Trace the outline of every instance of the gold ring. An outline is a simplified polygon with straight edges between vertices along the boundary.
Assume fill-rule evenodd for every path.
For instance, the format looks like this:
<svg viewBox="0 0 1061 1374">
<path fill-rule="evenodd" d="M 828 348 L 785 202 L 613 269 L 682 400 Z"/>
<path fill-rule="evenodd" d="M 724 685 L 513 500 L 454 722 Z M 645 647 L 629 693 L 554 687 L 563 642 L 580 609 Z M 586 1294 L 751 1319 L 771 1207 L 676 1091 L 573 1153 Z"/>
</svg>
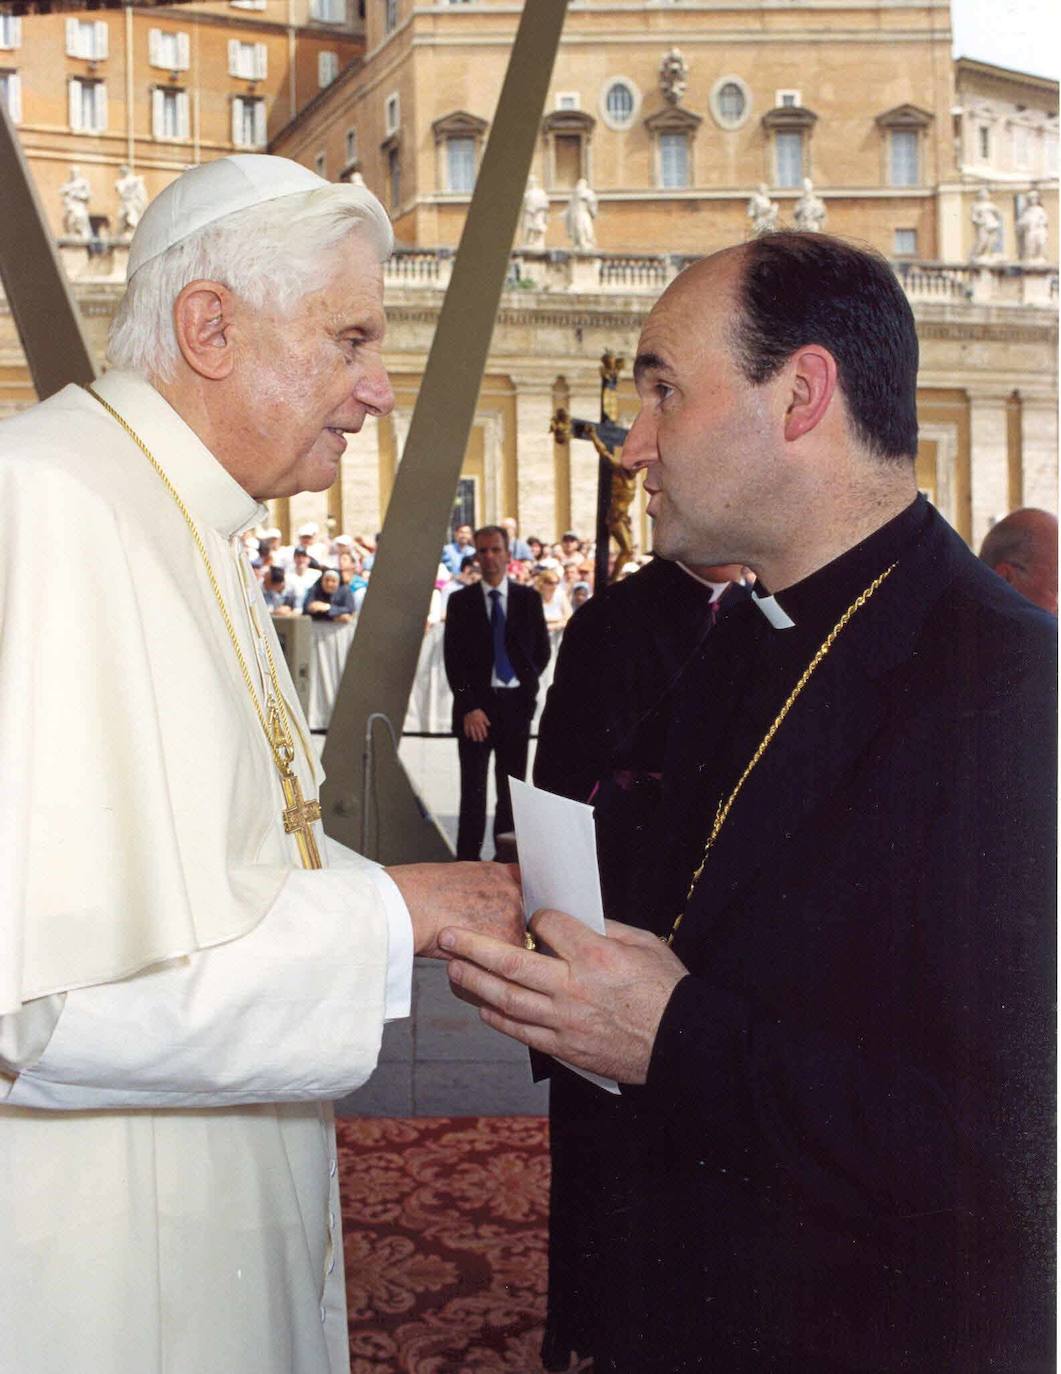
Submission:
<svg viewBox="0 0 1061 1374">
<path fill-rule="evenodd" d="M 524 933 L 524 948 L 532 952 L 537 950 L 537 944 L 534 936 L 530 930 L 526 929 Z"/>
</svg>

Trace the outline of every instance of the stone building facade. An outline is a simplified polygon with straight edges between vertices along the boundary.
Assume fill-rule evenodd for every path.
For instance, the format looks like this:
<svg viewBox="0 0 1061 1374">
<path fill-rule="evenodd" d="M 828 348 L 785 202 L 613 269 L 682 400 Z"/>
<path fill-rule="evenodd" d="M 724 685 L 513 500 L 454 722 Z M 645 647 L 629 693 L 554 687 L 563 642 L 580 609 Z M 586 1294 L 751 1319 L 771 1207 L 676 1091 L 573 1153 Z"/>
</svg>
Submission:
<svg viewBox="0 0 1061 1374">
<path fill-rule="evenodd" d="M 544 250 L 515 249 L 462 469 L 461 510 L 477 523 L 517 515 L 523 532 L 551 539 L 567 528 L 593 530 L 597 464 L 589 444 L 556 445 L 548 425 L 556 407 L 593 419 L 599 408 L 599 359 L 606 348 L 631 360 L 642 321 L 656 295 L 689 258 L 746 238 L 754 230 L 748 201 L 760 183 L 786 225 L 808 177 L 827 211 L 826 229 L 869 242 L 890 258 L 914 306 L 922 345 L 920 483 L 970 543 L 1017 504 L 1057 507 L 1057 83 L 953 58 L 947 0 L 840 0 L 788 9 L 758 0 L 727 4 L 585 0 L 568 11 L 532 169 L 549 199 Z M 314 90 L 314 51 L 343 35 L 305 16 L 273 37 L 310 55 L 294 73 L 268 51 L 270 148 L 338 179 L 360 174 L 391 210 L 400 247 L 387 270 L 388 332 L 385 352 L 398 395 L 394 415 L 352 437 L 332 492 L 279 503 L 274 515 L 284 529 L 308 517 L 369 536 L 381 527 L 522 5 L 503 0 L 424 4 L 406 0 L 369 0 L 364 18 L 364 58 L 345 62 L 335 79 Z M 62 249 L 94 344 L 100 352 L 125 270 L 121 243 L 101 255 L 78 243 Z M 175 151 L 145 137 L 133 148 L 145 178 L 169 179 L 184 162 L 229 151 L 222 111 L 241 87 L 225 70 L 223 45 L 200 100 L 214 109 L 213 139 Z M 0 317 L 0 408 L 12 409 L 33 399 L 9 318 Z M 594 251 L 572 252 L 562 214 L 580 177 L 597 196 Z M 1018 260 L 1016 221 L 1034 189 L 1052 228 L 1045 262 Z M 1002 251 L 974 262 L 973 202 L 985 187 L 1000 216 Z M 170 9 L 166 24 L 211 26 L 233 24 L 232 5 L 212 4 Z M 54 170 L 33 152 L 47 141 L 32 122 L 20 130 L 46 203 L 58 207 Z M 126 145 L 120 139 L 93 164 L 110 185 Z M 624 420 L 636 412 L 628 362 L 619 393 Z M 634 535 L 647 548 L 650 536 L 639 498 Z M 270 24 L 276 7 L 336 0 L 264 0 Z M 361 41 L 355 15 L 346 14 L 349 49 Z M 986 159 L 978 156 L 985 123 L 993 130 Z M 128 23 L 125 11 L 106 15 L 111 27 Z"/>
</svg>

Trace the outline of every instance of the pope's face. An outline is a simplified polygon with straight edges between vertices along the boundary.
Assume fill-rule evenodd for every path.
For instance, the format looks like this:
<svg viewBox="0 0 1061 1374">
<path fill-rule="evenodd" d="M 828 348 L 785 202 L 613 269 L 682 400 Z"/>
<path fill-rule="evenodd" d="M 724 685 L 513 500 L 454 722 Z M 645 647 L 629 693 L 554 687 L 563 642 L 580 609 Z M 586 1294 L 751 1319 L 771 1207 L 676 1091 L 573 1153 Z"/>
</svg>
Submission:
<svg viewBox="0 0 1061 1374">
<path fill-rule="evenodd" d="M 238 348 L 231 407 L 225 421 L 232 449 L 242 454 L 237 479 L 259 500 L 328 488 L 335 480 L 347 441 L 344 434 L 360 430 L 367 416 L 387 414 L 395 401 L 381 355 L 385 324 L 382 306 L 382 268 L 368 239 L 355 231 L 330 252 L 334 267 L 324 287 L 302 298 L 287 315 L 267 308 L 256 312 L 240 303 L 235 317 Z"/>
<path fill-rule="evenodd" d="M 649 515 L 654 521 L 654 549 L 665 557 L 689 563 L 749 562 L 759 550 L 756 527 L 771 507 L 771 473 L 776 469 L 776 387 L 750 385 L 734 361 L 729 337 L 739 274 L 739 256 L 729 251 L 686 270 L 664 294 L 651 312 L 639 342 L 635 379 L 641 408 L 623 446 L 622 463 L 630 470 L 644 469 Z"/>
</svg>

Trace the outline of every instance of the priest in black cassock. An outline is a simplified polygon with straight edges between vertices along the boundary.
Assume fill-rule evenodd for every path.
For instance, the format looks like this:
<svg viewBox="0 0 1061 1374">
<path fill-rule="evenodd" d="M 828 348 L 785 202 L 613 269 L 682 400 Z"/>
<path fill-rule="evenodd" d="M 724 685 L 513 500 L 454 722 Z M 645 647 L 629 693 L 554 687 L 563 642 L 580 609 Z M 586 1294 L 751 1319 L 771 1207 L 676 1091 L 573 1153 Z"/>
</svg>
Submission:
<svg viewBox="0 0 1061 1374">
<path fill-rule="evenodd" d="M 623 463 L 645 471 L 658 551 L 686 563 L 746 563 L 759 575 L 758 595 L 723 619 L 685 677 L 670 725 L 657 882 L 644 918 L 598 937 L 565 913 L 538 913 L 532 923 L 539 951 L 513 952 L 484 937 L 444 931 L 454 985 L 485 1002 L 484 1020 L 534 1048 L 619 1081 L 617 1100 L 586 1083 L 583 1167 L 596 1186 L 554 1193 L 555 1228 L 571 1220 L 564 1292 L 552 1292 L 546 1362 L 560 1369 L 571 1351 L 593 1358 L 596 1374 L 773 1371 L 795 1374 L 1031 1372 L 1053 1368 L 1055 707 L 1056 624 L 987 571 L 915 488 L 917 340 L 909 303 L 884 260 L 823 234 L 776 233 L 708 258 L 678 276 L 647 319 L 634 371 L 642 408 L 624 446 Z"/>
</svg>

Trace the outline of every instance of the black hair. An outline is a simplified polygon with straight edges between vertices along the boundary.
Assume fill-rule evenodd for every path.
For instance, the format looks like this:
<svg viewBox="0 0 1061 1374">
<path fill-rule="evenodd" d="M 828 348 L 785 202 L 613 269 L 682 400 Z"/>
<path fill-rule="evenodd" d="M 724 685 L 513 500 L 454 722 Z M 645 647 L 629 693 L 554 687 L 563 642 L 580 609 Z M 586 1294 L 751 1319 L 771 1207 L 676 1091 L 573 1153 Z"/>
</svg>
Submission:
<svg viewBox="0 0 1061 1374">
<path fill-rule="evenodd" d="M 486 525 L 474 531 L 474 538 L 476 542 L 483 535 L 499 535 L 503 541 L 506 551 L 509 547 L 509 536 L 507 531 L 503 526 L 497 525 Z"/>
<path fill-rule="evenodd" d="M 821 233 L 782 231 L 758 236 L 744 247 L 733 334 L 735 359 L 747 381 L 757 385 L 771 379 L 800 346 L 815 343 L 829 350 L 836 362 L 839 383 L 855 433 L 867 450 L 883 460 L 913 459 L 917 451 L 916 389 L 919 351 L 913 314 L 904 292 L 887 261 L 876 252 Z"/>
</svg>

